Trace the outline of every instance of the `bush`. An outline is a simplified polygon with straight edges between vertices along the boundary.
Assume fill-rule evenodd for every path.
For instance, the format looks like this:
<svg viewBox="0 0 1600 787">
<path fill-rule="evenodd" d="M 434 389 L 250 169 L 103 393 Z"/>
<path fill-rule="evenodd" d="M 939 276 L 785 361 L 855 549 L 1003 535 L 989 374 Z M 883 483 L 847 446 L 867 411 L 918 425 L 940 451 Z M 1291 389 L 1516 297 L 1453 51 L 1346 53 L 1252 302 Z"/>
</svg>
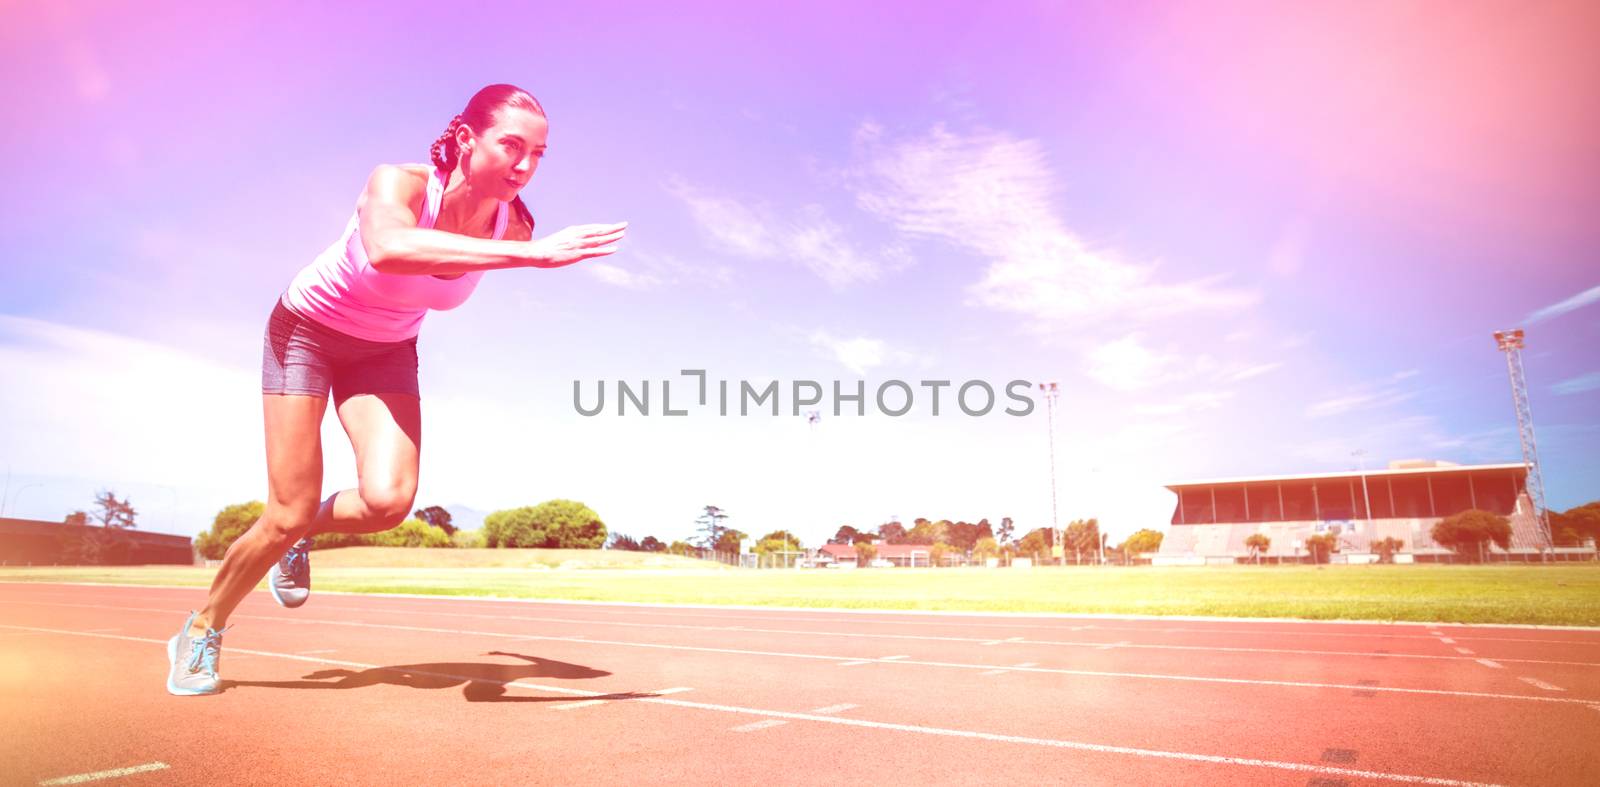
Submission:
<svg viewBox="0 0 1600 787">
<path fill-rule="evenodd" d="M 318 534 L 313 538 L 312 549 L 323 549 L 359 546 L 448 548 L 454 546 L 453 539 L 439 527 L 430 525 L 420 519 L 410 518 L 393 528 L 373 533 L 353 533 L 331 532 Z"/>
<path fill-rule="evenodd" d="M 258 500 L 227 506 L 216 515 L 210 530 L 200 533 L 195 540 L 195 547 L 202 557 L 211 560 L 219 560 L 223 558 L 228 548 L 261 517 L 264 511 L 264 504 Z"/>
<path fill-rule="evenodd" d="M 555 499 L 533 506 L 497 511 L 485 518 L 483 530 L 486 545 L 490 547 L 589 549 L 599 549 L 605 544 L 607 535 L 606 527 L 593 510 L 578 501 Z"/>
<path fill-rule="evenodd" d="M 458 530 L 450 536 L 455 548 L 468 549 L 484 548 L 486 544 L 483 532 L 479 530 Z"/>
</svg>

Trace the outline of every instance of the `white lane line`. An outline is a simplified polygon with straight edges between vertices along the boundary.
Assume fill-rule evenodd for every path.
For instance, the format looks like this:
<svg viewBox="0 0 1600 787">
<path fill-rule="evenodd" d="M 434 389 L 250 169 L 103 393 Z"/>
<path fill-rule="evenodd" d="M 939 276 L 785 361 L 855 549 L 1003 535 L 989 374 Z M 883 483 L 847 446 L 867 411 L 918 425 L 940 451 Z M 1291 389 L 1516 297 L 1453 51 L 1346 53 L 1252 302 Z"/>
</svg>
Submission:
<svg viewBox="0 0 1600 787">
<path fill-rule="evenodd" d="M 1160 759 L 1221 764 L 1343 777 L 1372 779 L 1447 787 L 1495 787 L 1487 784 L 1413 775 L 1351 769 L 1310 764 L 1108 745 L 1056 739 L 1033 738 L 976 731 L 863 720 L 837 716 L 797 713 L 749 707 L 713 704 L 657 697 L 639 697 L 629 701 L 693 709 L 752 715 L 774 719 L 811 721 L 852 727 L 899 731 L 926 735 L 961 738 Z M 591 696 L 601 692 L 510 681 L 503 681 L 409 669 L 403 672 L 469 681 L 476 680 L 531 690 Z M 258 655 L 361 669 L 401 671 L 379 665 L 264 651 L 250 651 Z M 160 645 L 164 640 L 109 634 L 88 634 L 76 631 L 42 629 L 50 633 L 95 637 Z"/>
<path fill-rule="evenodd" d="M 978 673 L 981 676 L 993 676 L 1007 673 L 1009 670 L 1001 669 L 993 669 Z"/>
<path fill-rule="evenodd" d="M 1321 689 L 1377 691 L 1406 694 L 1582 704 L 1593 702 L 1588 700 L 1529 695 L 1418 688 L 1394 687 L 1183 675 L 1099 671 L 1035 667 L 1010 669 L 1046 674 L 1124 679 Z M 578 643 L 664 650 L 759 656 L 833 662 L 838 666 L 853 666 L 880 662 L 869 660 L 844 660 L 850 657 L 826 655 L 600 640 L 586 640 Z M 560 637 L 528 637 L 522 635 L 391 625 L 321 621 L 330 624 L 511 639 L 527 638 L 553 642 L 570 641 Z M 114 634 L 89 634 L 81 631 L 50 629 L 0 624 L 0 629 L 29 630 L 71 636 L 85 636 L 165 645 L 166 640 L 134 637 Z M 323 658 L 233 648 L 228 652 L 298 659 L 315 663 L 348 664 L 370 669 L 374 666 Z M 985 665 L 945 662 L 904 660 L 889 663 L 981 671 L 989 666 Z M 603 692 L 544 686 L 542 690 L 596 697 Z M 482 681 L 486 679 L 406 669 L 413 674 L 435 674 L 467 681 Z M 532 686 L 522 683 L 504 685 Z"/>
<path fill-rule="evenodd" d="M 859 705 L 850 703 L 841 703 L 811 710 L 810 713 L 820 715 L 827 715 L 842 712 L 860 707 Z"/>
<path fill-rule="evenodd" d="M 1023 637 L 1018 636 L 1009 638 L 984 641 L 980 643 L 983 645 L 990 646 L 1007 643 L 1023 641 Z M 889 635 L 898 638 L 923 638 L 913 635 Z M 965 640 L 968 638 L 938 638 L 941 639 L 956 639 Z"/>
<path fill-rule="evenodd" d="M 564 711 L 602 705 L 608 702 L 605 700 L 589 700 L 559 704 L 551 706 L 552 710 Z"/>
<path fill-rule="evenodd" d="M 1483 658 L 1479 658 L 1475 660 L 1484 666 L 1496 669 L 1502 669 L 1505 667 L 1498 662 L 1490 659 Z"/>
<path fill-rule="evenodd" d="M 1019 668 L 1027 668 L 1039 666 L 1034 662 L 1023 662 L 1013 666 Z"/>
<path fill-rule="evenodd" d="M 84 783 L 148 772 L 162 770 L 169 768 L 167 764 L 160 762 L 152 762 L 146 764 L 43 780 L 38 783 L 41 787 L 48 787 L 56 785 L 67 785 Z"/>
<path fill-rule="evenodd" d="M 1473 651 L 1467 648 L 1463 647 L 1456 647 L 1455 649 L 1458 653 L 1469 656 L 1475 655 Z"/>
<path fill-rule="evenodd" d="M 1446 637 L 1440 637 L 1440 641 L 1444 644 L 1450 645 L 1454 645 L 1456 641 L 1453 639 Z"/>
<path fill-rule="evenodd" d="M 321 591 L 336 598 L 424 602 L 402 607 L 394 603 L 379 611 L 366 607 L 318 606 L 323 610 L 393 613 L 397 610 L 441 615 L 520 619 L 502 614 L 471 614 L 432 611 L 436 605 L 488 605 L 568 608 L 584 607 L 587 612 L 616 615 L 642 615 L 644 610 L 665 610 L 677 617 L 770 620 L 793 622 L 858 624 L 871 615 L 870 625 L 945 626 L 965 629 L 982 628 L 1039 629 L 1065 631 L 1100 628 L 1115 631 L 1286 636 L 1318 636 L 1405 639 L 1426 639 L 1432 635 L 1373 633 L 1369 631 L 1291 631 L 1285 627 L 1432 627 L 1431 623 L 1404 621 L 1349 620 L 1311 620 L 1291 618 L 1248 618 L 1220 616 L 1064 613 L 1047 612 L 1025 613 L 919 610 L 880 610 L 738 605 L 712 605 L 582 601 L 550 599 Z M 87 582 L 45 582 L 0 578 L 0 589 L 26 586 L 37 595 L 79 598 L 84 594 L 33 590 L 39 587 L 125 588 L 194 591 L 197 586 Z M 1131 626 L 1063 625 L 973 622 L 972 618 L 1043 620 L 1094 619 L 1152 624 Z M 1483 623 L 1466 625 L 1485 631 L 1558 631 L 1600 632 L 1600 627 L 1580 627 L 1556 625 Z M 1461 639 L 1588 646 L 1600 647 L 1600 639 L 1586 640 L 1476 636 Z M 1256 629 L 1194 628 L 1152 628 L 1165 621 L 1255 625 Z M 69 604 L 22 599 L 10 603 L 111 608 L 104 605 Z M 893 615 L 955 618 L 947 621 L 886 619 Z M 852 618 L 803 617 L 836 613 L 857 616 Z M 138 595 L 128 597 L 167 601 L 166 596 Z M 759 611 L 782 614 L 749 615 L 724 612 Z M 562 619 L 566 622 L 586 623 L 599 621 Z M 649 625 L 639 624 L 604 622 L 609 625 Z M 716 613 L 693 612 L 714 608 Z M 153 611 L 172 613 L 171 607 Z"/>
<path fill-rule="evenodd" d="M 1566 691 L 1560 687 L 1535 678 L 1519 676 L 1519 680 L 1540 689 L 1547 691 L 1561 692 Z"/>
<path fill-rule="evenodd" d="M 309 655 L 331 653 L 337 652 L 337 649 L 315 649 L 311 650 L 297 651 L 298 655 Z"/>
<path fill-rule="evenodd" d="M 879 659 L 881 661 L 888 661 L 901 660 L 909 657 L 906 655 L 895 655 L 891 656 L 886 656 Z"/>
<path fill-rule="evenodd" d="M 744 628 L 745 633 L 790 634 L 805 636 L 910 640 L 975 643 L 985 645 L 1024 641 L 1022 637 L 998 640 L 966 637 L 820 631 L 797 629 L 766 629 Z M 1358 652 L 1279 648 L 1267 648 L 1130 643 L 1124 647 L 1136 649 L 1238 653 L 1361 657 L 1370 658 L 1373 654 L 1367 651 Z M 629 627 L 714 631 L 727 630 L 720 626 L 604 621 L 585 621 L 527 616 L 436 612 L 435 616 L 477 618 L 504 621 L 583 623 Z M 171 614 L 171 609 L 31 601 L 21 602 L 34 605 L 116 610 Z M 1501 659 L 1505 662 L 1570 666 L 1600 667 L 1600 662 L 1590 662 L 1532 659 Z M 1031 645 L 1093 648 L 1106 643 L 1090 641 L 1025 640 Z M 298 625 L 328 621 L 309 620 L 301 618 L 286 620 L 279 616 L 236 614 L 230 618 L 272 620 L 279 623 L 288 622 Z M 1388 653 L 1382 657 L 1431 660 L 1461 660 L 1457 655 Z M 368 612 L 373 610 L 361 608 L 338 608 L 318 607 L 322 610 L 339 609 Z M 567 635 L 566 639 L 582 640 L 584 635 Z M 1378 638 L 1399 636 L 1375 634 Z M 518 638 L 539 639 L 538 635 Z"/>
<path fill-rule="evenodd" d="M 788 724 L 788 720 L 778 719 L 765 719 L 731 728 L 731 731 L 741 733 L 755 731 Z"/>
<path fill-rule="evenodd" d="M 1131 643 L 1127 641 L 1120 641 L 1115 643 L 1107 643 L 1095 646 L 1095 649 L 1100 650 L 1109 650 L 1130 645 Z"/>
<path fill-rule="evenodd" d="M 111 628 L 106 628 L 92 629 L 86 630 L 92 633 L 104 633 L 120 631 L 120 628 L 113 627 Z"/>
<path fill-rule="evenodd" d="M 666 695 L 686 692 L 694 690 L 692 687 L 675 687 L 673 688 L 662 689 L 651 692 L 651 694 L 660 695 Z"/>
</svg>

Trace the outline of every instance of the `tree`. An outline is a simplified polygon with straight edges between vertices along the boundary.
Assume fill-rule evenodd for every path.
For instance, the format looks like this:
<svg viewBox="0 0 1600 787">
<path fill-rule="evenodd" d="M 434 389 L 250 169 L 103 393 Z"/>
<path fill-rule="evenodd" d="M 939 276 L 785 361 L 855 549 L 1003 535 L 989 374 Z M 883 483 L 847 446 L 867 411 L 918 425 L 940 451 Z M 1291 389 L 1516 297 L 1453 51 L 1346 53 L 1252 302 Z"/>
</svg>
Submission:
<svg viewBox="0 0 1600 787">
<path fill-rule="evenodd" d="M 748 538 L 748 534 L 732 528 L 724 528 L 717 540 L 712 546 L 713 551 L 721 553 L 738 554 L 741 546 L 741 542 Z"/>
<path fill-rule="evenodd" d="M 846 545 L 854 543 L 861 533 L 851 525 L 842 525 L 838 530 L 833 538 L 828 541 L 829 544 Z"/>
<path fill-rule="evenodd" d="M 667 544 L 659 540 L 653 536 L 647 536 L 640 542 L 640 546 L 643 551 L 656 553 L 666 551 L 668 547 Z"/>
<path fill-rule="evenodd" d="M 1157 552 L 1160 548 L 1164 535 L 1158 531 L 1150 529 L 1141 529 L 1132 534 L 1119 546 L 1119 550 L 1130 556 L 1135 556 L 1145 553 Z"/>
<path fill-rule="evenodd" d="M 1030 556 L 1037 562 L 1042 560 L 1042 556 L 1048 552 L 1050 548 L 1047 528 L 1038 528 L 1031 531 L 1018 541 L 1016 546 L 1019 553 Z"/>
<path fill-rule="evenodd" d="M 877 548 L 869 542 L 862 542 L 855 545 L 855 550 L 857 557 L 857 565 L 861 567 L 868 567 L 877 555 Z"/>
<path fill-rule="evenodd" d="M 429 506 L 429 507 L 415 511 L 414 516 L 418 519 L 428 524 L 439 528 L 444 531 L 446 535 L 453 535 L 457 530 L 452 524 L 452 515 L 445 509 L 438 506 Z"/>
<path fill-rule="evenodd" d="M 957 555 L 962 554 L 962 550 L 950 544 L 939 542 L 933 544 L 930 550 L 930 560 L 935 567 L 944 565 L 945 560 L 948 556 L 953 554 Z"/>
<path fill-rule="evenodd" d="M 1472 561 L 1482 560 L 1485 545 L 1489 542 L 1499 545 L 1502 549 L 1509 549 L 1511 529 L 1508 517 L 1472 508 L 1444 518 L 1434 525 L 1430 533 L 1435 542 Z"/>
<path fill-rule="evenodd" d="M 599 549 L 606 542 L 607 531 L 604 524 L 593 510 L 580 502 L 556 498 L 537 505 L 493 512 L 485 518 L 483 530 L 486 543 L 489 547 L 534 548 Z"/>
<path fill-rule="evenodd" d="M 101 526 L 110 529 L 137 529 L 135 521 L 137 512 L 132 508 L 130 500 L 119 500 L 112 491 L 102 490 L 96 497 L 95 504 L 97 509 L 94 516 Z"/>
<path fill-rule="evenodd" d="M 972 550 L 980 538 L 987 537 L 992 539 L 994 535 L 990 523 L 986 518 L 977 523 L 956 522 L 949 525 L 946 537 L 947 544 L 963 552 L 968 552 Z"/>
<path fill-rule="evenodd" d="M 690 555 L 694 548 L 692 545 L 685 541 L 679 540 L 675 540 L 666 548 L 669 554 L 686 556 Z"/>
<path fill-rule="evenodd" d="M 790 565 L 794 556 L 790 553 L 802 552 L 803 547 L 799 538 L 785 530 L 776 530 L 760 538 L 754 548 L 754 552 L 759 555 L 781 555 L 785 566 Z"/>
<path fill-rule="evenodd" d="M 1011 517 L 1003 517 L 1001 525 L 995 536 L 997 543 L 1002 545 L 1010 542 L 1014 533 L 1014 526 Z"/>
<path fill-rule="evenodd" d="M 1311 536 L 1306 539 L 1305 544 L 1314 564 L 1328 563 L 1332 552 L 1336 550 L 1339 538 L 1333 532 Z"/>
<path fill-rule="evenodd" d="M 975 559 L 982 560 L 999 555 L 1000 549 L 998 543 L 994 537 L 982 537 L 975 543 L 972 553 Z"/>
<path fill-rule="evenodd" d="M 67 525 L 81 526 L 85 527 L 89 526 L 88 515 L 84 510 L 75 510 L 64 517 L 63 523 Z"/>
<path fill-rule="evenodd" d="M 1600 543 L 1600 501 L 1595 501 L 1560 512 L 1550 512 L 1550 523 L 1552 531 L 1557 535 L 1558 539 L 1569 545 L 1580 545 L 1585 539 L 1593 539 Z M 1571 536 L 1564 539 L 1559 538 L 1564 532 L 1570 532 Z"/>
<path fill-rule="evenodd" d="M 906 532 L 904 526 L 898 521 L 885 523 L 879 526 L 878 531 L 878 535 L 887 544 L 900 544 L 905 542 Z"/>
<path fill-rule="evenodd" d="M 453 545 L 452 538 L 441 529 L 417 518 L 408 518 L 396 526 L 387 530 L 371 533 L 353 535 L 364 536 L 365 545 L 385 547 L 406 547 L 447 548 Z"/>
<path fill-rule="evenodd" d="M 730 516 L 716 505 L 706 505 L 702 514 L 696 519 L 696 523 L 699 527 L 697 532 L 704 533 L 701 537 L 701 543 L 704 548 L 716 550 L 727 528 L 721 523 Z"/>
<path fill-rule="evenodd" d="M 1404 542 L 1398 538 L 1388 537 L 1372 543 L 1373 551 L 1379 555 L 1378 563 L 1394 564 L 1394 554 L 1404 548 Z"/>
<path fill-rule="evenodd" d="M 1271 544 L 1271 539 L 1263 533 L 1256 533 L 1247 537 L 1244 541 L 1245 546 L 1250 549 L 1250 555 L 1259 566 L 1261 555 L 1269 549 Z"/>
<path fill-rule="evenodd" d="M 1075 562 L 1080 562 L 1084 551 L 1097 555 L 1100 544 L 1100 535 L 1097 519 L 1091 518 L 1086 520 L 1075 520 L 1068 525 L 1064 535 L 1065 545 L 1074 551 Z"/>
<path fill-rule="evenodd" d="M 912 529 L 906 534 L 904 542 L 909 544 L 930 545 L 946 541 L 951 523 L 947 520 L 940 520 L 935 522 L 919 518 Z"/>
<path fill-rule="evenodd" d="M 631 537 L 619 532 L 612 535 L 610 540 L 606 547 L 607 549 L 626 551 L 643 551 L 640 543 Z"/>
<path fill-rule="evenodd" d="M 210 560 L 219 560 L 223 558 L 227 550 L 237 538 L 243 535 L 264 513 L 264 505 L 261 500 L 229 505 L 217 513 L 209 530 L 201 533 L 195 538 L 195 548 L 203 558 Z"/>
</svg>

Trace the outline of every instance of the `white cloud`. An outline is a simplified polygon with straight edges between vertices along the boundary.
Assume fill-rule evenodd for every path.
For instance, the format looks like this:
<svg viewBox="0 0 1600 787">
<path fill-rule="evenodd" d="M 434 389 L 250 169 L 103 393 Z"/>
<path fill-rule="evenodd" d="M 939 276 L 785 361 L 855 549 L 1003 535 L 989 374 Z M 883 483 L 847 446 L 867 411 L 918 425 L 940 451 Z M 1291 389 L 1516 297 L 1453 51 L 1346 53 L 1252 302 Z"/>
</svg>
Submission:
<svg viewBox="0 0 1600 787">
<path fill-rule="evenodd" d="M 1142 415 L 1161 416 L 1199 412 L 1218 409 L 1234 396 L 1232 391 L 1199 391 L 1184 395 L 1173 401 L 1135 405 L 1134 412 Z"/>
<path fill-rule="evenodd" d="M 1156 279 L 1156 265 L 1138 265 L 1123 260 L 1109 250 L 1096 248 L 1060 222 L 1051 199 L 1056 178 L 1037 140 L 1019 140 L 1002 133 L 953 134 L 940 125 L 925 136 L 896 143 L 883 143 L 879 128 L 857 130 L 867 163 L 855 173 L 857 205 L 909 236 L 940 240 L 967 250 L 989 261 L 980 279 L 968 289 L 973 303 L 1054 323 L 1105 316 L 1154 317 L 1197 311 L 1228 311 L 1250 307 L 1260 299 L 1255 292 L 1221 287 L 1221 275 L 1172 284 Z"/>
<path fill-rule="evenodd" d="M 838 338 L 826 331 L 816 330 L 809 337 L 811 344 L 856 374 L 864 376 L 871 370 L 889 363 L 900 364 L 910 364 L 918 362 L 918 356 L 914 353 L 890 347 L 884 340 L 867 337 Z"/>
<path fill-rule="evenodd" d="M 660 284 L 660 280 L 655 276 L 647 273 L 637 273 L 624 268 L 606 263 L 590 262 L 585 266 L 585 270 L 592 276 L 602 282 L 614 286 L 630 289 L 639 290 L 648 289 Z"/>
<path fill-rule="evenodd" d="M 1117 340 L 1095 346 L 1087 352 L 1087 372 L 1090 377 L 1111 388 L 1127 392 L 1148 389 L 1166 380 L 1179 361 L 1178 355 L 1157 351 L 1145 346 L 1138 334 L 1130 334 Z"/>
<path fill-rule="evenodd" d="M 1283 362 L 1269 362 L 1248 367 L 1228 374 L 1225 378 L 1228 382 L 1239 382 L 1257 377 L 1266 374 L 1283 366 Z"/>
<path fill-rule="evenodd" d="M 1600 372 L 1592 372 L 1557 383 L 1551 387 L 1556 394 L 1567 395 L 1600 389 Z"/>
<path fill-rule="evenodd" d="M 1557 303 L 1540 309 L 1532 313 L 1523 321 L 1527 324 L 1531 324 L 1576 310 L 1600 300 L 1600 286 L 1595 286 Z"/>
<path fill-rule="evenodd" d="M 1353 411 L 1391 406 L 1411 399 L 1417 395 L 1416 391 L 1403 389 L 1399 384 L 1420 374 L 1419 370 L 1411 369 L 1395 373 L 1377 383 L 1358 385 L 1338 394 L 1315 402 L 1307 407 L 1305 413 L 1308 418 L 1321 418 L 1339 415 Z"/>
<path fill-rule="evenodd" d="M 780 259 L 798 263 L 836 289 L 873 282 L 888 274 L 908 267 L 914 262 L 904 246 L 891 244 L 872 252 L 861 248 L 847 236 L 846 229 L 830 218 L 822 206 L 811 204 L 792 210 L 794 220 L 779 220 L 773 209 L 759 202 L 746 202 L 713 194 L 677 178 L 666 184 L 669 193 L 683 201 L 697 224 L 713 243 L 713 250 L 753 259 L 769 260 Z"/>
</svg>

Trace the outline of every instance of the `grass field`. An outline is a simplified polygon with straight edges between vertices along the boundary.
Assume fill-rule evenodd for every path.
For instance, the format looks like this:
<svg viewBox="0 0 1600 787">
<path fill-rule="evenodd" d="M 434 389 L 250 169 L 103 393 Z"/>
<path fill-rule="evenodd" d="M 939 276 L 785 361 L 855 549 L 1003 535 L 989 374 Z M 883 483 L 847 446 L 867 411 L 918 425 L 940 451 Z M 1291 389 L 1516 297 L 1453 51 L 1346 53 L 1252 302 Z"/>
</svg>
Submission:
<svg viewBox="0 0 1600 787">
<path fill-rule="evenodd" d="M 456 595 L 541 599 L 963 611 L 1104 613 L 1600 626 L 1600 566 L 1585 564 L 1542 567 L 1437 565 L 1288 567 L 951 569 L 739 570 L 691 559 L 646 554 L 568 550 L 410 550 L 387 548 L 353 548 L 313 552 L 314 587 L 321 590 Z M 107 567 L 0 568 L 0 580 L 207 586 L 216 569 L 180 567 Z"/>
</svg>

